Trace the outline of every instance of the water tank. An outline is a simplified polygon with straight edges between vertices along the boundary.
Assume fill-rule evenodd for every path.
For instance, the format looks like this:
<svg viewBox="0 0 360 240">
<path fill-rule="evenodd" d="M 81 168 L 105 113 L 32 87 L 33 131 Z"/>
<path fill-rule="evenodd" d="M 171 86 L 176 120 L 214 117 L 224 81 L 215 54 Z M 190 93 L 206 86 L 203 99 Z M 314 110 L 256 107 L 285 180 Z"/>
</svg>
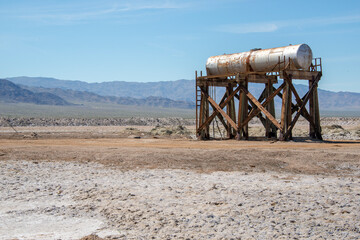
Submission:
<svg viewBox="0 0 360 240">
<path fill-rule="evenodd" d="M 289 61 L 290 58 L 294 64 L 293 64 L 292 68 L 298 70 L 306 70 L 310 67 L 312 60 L 312 49 L 306 44 L 300 44 L 298 45 L 293 45 L 282 47 L 261 50 L 255 49 L 248 52 L 221 55 L 208 58 L 206 65 L 207 75 L 217 75 L 239 73 L 244 73 L 250 70 L 256 72 L 264 72 L 279 71 L 279 67 L 278 64 L 279 60 L 284 61 L 285 56 L 285 64 L 281 64 L 280 69 L 282 71 Z"/>
</svg>

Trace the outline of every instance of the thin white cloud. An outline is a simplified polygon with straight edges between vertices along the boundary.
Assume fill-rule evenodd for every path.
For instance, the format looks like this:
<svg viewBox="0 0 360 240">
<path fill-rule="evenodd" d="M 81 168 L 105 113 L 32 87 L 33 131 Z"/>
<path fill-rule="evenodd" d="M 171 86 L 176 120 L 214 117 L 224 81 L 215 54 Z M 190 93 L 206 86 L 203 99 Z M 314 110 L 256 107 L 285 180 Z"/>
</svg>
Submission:
<svg viewBox="0 0 360 240">
<path fill-rule="evenodd" d="M 102 1 L 100 5 L 98 2 L 95 4 L 91 2 L 76 3 L 57 6 L 52 5 L 44 7 L 43 6 L 35 7 L 30 7 L 26 9 L 9 11 L 5 14 L 15 17 L 34 21 L 38 21 L 57 24 L 60 23 L 72 23 L 89 21 L 103 18 L 116 18 L 127 14 L 127 16 L 142 11 L 150 11 L 185 8 L 189 6 L 189 3 L 176 1 L 162 0 L 145 1 L 143 0 L 135 0 L 131 1 Z"/>
<path fill-rule="evenodd" d="M 288 20 L 278 21 L 260 22 L 241 24 L 231 24 L 223 25 L 215 27 L 216 32 L 217 31 L 238 34 L 255 33 L 259 33 L 274 32 L 283 28 L 290 27 L 318 26 L 334 25 L 339 24 L 347 24 L 356 23 L 360 22 L 360 15 L 352 15 L 350 16 L 344 16 L 328 18 L 314 18 L 302 19 Z"/>
</svg>

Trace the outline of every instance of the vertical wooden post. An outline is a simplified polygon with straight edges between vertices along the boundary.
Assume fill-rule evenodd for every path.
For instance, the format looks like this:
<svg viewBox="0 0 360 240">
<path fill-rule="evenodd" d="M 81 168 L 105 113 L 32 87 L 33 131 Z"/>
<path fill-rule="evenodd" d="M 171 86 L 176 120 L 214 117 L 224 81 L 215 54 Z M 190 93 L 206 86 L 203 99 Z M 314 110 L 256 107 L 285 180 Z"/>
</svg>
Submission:
<svg viewBox="0 0 360 240">
<path fill-rule="evenodd" d="M 281 126 L 279 139 L 280 141 L 284 141 L 285 140 L 284 137 L 286 129 L 286 106 L 287 92 L 287 87 L 286 84 L 283 90 L 282 99 L 281 116 Z"/>
<path fill-rule="evenodd" d="M 240 140 L 242 137 L 242 129 L 240 127 L 243 122 L 244 118 L 243 114 L 241 113 L 243 112 L 242 107 L 242 97 L 243 92 L 240 90 L 239 94 L 239 98 L 238 113 L 238 131 L 236 137 L 237 140 Z M 239 74 L 237 74 L 236 77 L 236 81 L 239 85 L 240 83 Z"/>
<path fill-rule="evenodd" d="M 204 119 L 208 119 L 209 118 L 209 114 L 210 106 L 207 98 L 204 99 L 206 99 L 204 103 L 205 105 L 205 116 L 206 118 Z M 206 127 L 205 129 L 205 133 L 206 139 L 210 139 L 210 122 Z M 206 88 L 206 92 L 208 96 L 209 94 L 209 86 L 207 85 Z"/>
<path fill-rule="evenodd" d="M 200 118 L 200 125 L 202 125 L 209 117 L 209 103 L 207 99 L 203 93 L 201 95 Z M 210 137 L 210 129 L 209 125 L 211 124 L 208 124 L 202 131 L 201 129 L 200 138 L 202 140 L 211 138 Z M 201 89 L 207 94 L 209 94 L 209 87 L 207 84 L 206 86 L 202 86 Z"/>
<path fill-rule="evenodd" d="M 266 131 L 266 137 L 269 138 L 275 137 L 276 139 L 277 133 L 277 128 L 272 124 L 270 120 L 266 117 L 266 127 L 265 125 Z M 274 99 L 273 98 L 267 106 L 266 105 L 266 110 L 275 118 L 276 118 L 275 109 Z M 271 80 L 269 78 L 268 80 L 268 84 L 267 82 L 265 86 L 266 88 L 266 98 L 268 98 L 273 92 L 273 84 Z"/>
<path fill-rule="evenodd" d="M 237 139 L 239 140 L 244 139 L 248 139 L 249 134 L 248 133 L 248 124 L 247 124 L 242 128 L 240 128 L 244 121 L 248 116 L 248 99 L 246 95 L 243 91 L 240 91 L 239 96 L 238 123 L 238 128 Z M 248 82 L 247 78 L 243 81 L 238 81 L 238 84 L 244 86 L 244 88 L 248 89 Z"/>
<path fill-rule="evenodd" d="M 312 102 L 312 108 L 310 111 L 310 115 L 312 115 L 312 120 L 314 121 L 315 127 L 315 128 L 310 125 L 310 137 L 317 139 L 322 140 L 321 130 L 320 117 L 319 105 L 318 94 L 317 87 L 318 89 L 317 83 L 316 86 L 314 88 L 312 94 L 311 92 L 310 105 Z M 313 76 L 311 84 L 314 82 L 314 78 Z M 308 86 L 311 87 L 311 86 L 312 85 Z"/>
<path fill-rule="evenodd" d="M 281 130 L 279 140 L 284 141 L 288 140 L 289 139 L 285 139 L 284 135 L 285 135 L 287 129 L 291 122 L 291 92 L 290 87 L 286 79 L 284 79 L 285 83 L 285 86 L 283 90 L 282 100 L 281 117 Z M 290 98 L 290 103 L 289 101 Z"/>
<path fill-rule="evenodd" d="M 237 119 L 236 118 L 236 113 L 235 102 L 235 98 L 233 97 L 231 101 L 231 106 L 230 111 L 231 109 L 230 115 L 229 115 L 232 120 L 236 123 Z M 236 134 L 236 130 L 232 128 L 232 137 L 230 138 L 235 138 Z M 231 94 L 233 91 L 233 86 L 231 86 Z"/>
<path fill-rule="evenodd" d="M 316 126 L 315 117 L 315 105 L 313 92 L 309 92 L 310 95 L 309 100 L 309 112 L 310 118 L 315 124 Z M 310 138 L 315 138 L 316 136 L 315 132 L 315 128 L 309 123 L 309 134 Z M 310 90 L 312 85 L 314 81 L 314 77 L 312 77 L 312 80 L 309 80 L 309 90 Z"/>
<path fill-rule="evenodd" d="M 195 97 L 196 113 L 196 132 L 197 132 L 199 124 L 198 107 L 198 84 L 197 75 L 197 71 L 195 71 Z"/>
<path fill-rule="evenodd" d="M 244 109 L 243 107 L 244 114 L 243 112 L 244 116 L 244 118 L 245 120 L 248 116 L 248 105 L 249 107 L 248 98 L 247 96 L 244 92 Z M 249 135 L 248 126 L 248 122 L 244 127 L 244 136 L 246 140 L 248 139 Z M 248 89 L 248 80 L 246 76 L 245 83 L 245 87 L 247 91 Z"/>
<path fill-rule="evenodd" d="M 290 86 L 288 86 L 288 91 L 287 98 L 288 96 L 287 103 L 287 112 L 288 110 L 287 119 L 287 127 L 285 128 L 288 128 L 292 121 L 292 92 Z M 289 140 L 293 139 L 292 132 L 292 130 L 291 129 L 289 136 L 288 134 L 288 139 L 285 140 Z M 288 81 L 292 84 L 292 77 L 290 74 Z"/>
<path fill-rule="evenodd" d="M 269 111 L 276 120 L 275 104 L 275 100 L 274 98 L 269 102 L 270 107 Z M 277 129 L 276 127 L 272 122 L 270 126 L 271 126 L 270 137 L 272 137 L 276 138 L 277 136 Z M 274 90 L 273 84 L 270 80 L 269 87 L 269 96 L 272 95 Z"/>
<path fill-rule="evenodd" d="M 311 89 L 312 85 L 316 82 L 316 84 L 313 89 L 309 94 L 309 112 L 310 120 L 314 121 L 314 126 L 311 124 L 309 124 L 309 136 L 314 139 L 317 139 L 322 140 L 321 130 L 320 119 L 319 102 L 318 98 L 317 83 L 318 80 L 320 80 L 321 74 L 320 72 L 318 76 L 317 77 L 317 81 L 316 80 L 315 82 L 315 77 L 313 75 L 311 80 L 309 80 L 309 92 Z"/>
<path fill-rule="evenodd" d="M 236 118 L 235 105 L 234 98 L 232 98 L 229 102 L 226 107 L 227 109 L 227 114 L 236 124 Z M 227 135 L 228 133 L 228 138 L 234 138 L 236 133 L 232 126 L 228 123 L 228 128 Z M 227 87 L 226 86 L 227 96 L 229 96 L 233 91 L 233 86 L 229 83 Z"/>
<path fill-rule="evenodd" d="M 227 138 L 231 138 L 232 127 L 231 126 L 229 122 L 227 124 Z M 227 115 L 231 116 L 230 115 L 231 101 L 226 105 L 226 111 Z M 227 97 L 229 96 L 231 92 L 230 93 L 230 88 L 228 85 L 226 88 Z"/>
<path fill-rule="evenodd" d="M 266 117 L 265 126 L 265 136 L 268 138 L 270 138 L 270 124 L 271 124 L 270 120 Z M 268 83 L 265 84 L 265 98 L 268 98 L 270 94 L 270 91 L 269 87 L 270 87 L 269 81 L 268 79 Z M 269 111 L 270 109 L 270 104 L 269 104 L 266 106 L 266 110 Z"/>
</svg>

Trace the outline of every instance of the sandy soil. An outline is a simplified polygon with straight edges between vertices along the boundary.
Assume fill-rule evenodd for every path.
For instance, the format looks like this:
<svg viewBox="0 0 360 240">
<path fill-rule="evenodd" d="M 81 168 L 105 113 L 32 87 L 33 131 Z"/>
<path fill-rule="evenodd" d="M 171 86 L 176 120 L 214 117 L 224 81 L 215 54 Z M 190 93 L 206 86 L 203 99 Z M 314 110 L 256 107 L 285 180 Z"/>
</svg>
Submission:
<svg viewBox="0 0 360 240">
<path fill-rule="evenodd" d="M 155 139 L 153 135 L 139 139 L 133 137 L 152 129 L 126 129 L 129 138 L 116 137 L 120 129 L 103 128 L 102 137 L 94 137 L 100 130 L 75 128 L 68 131 L 47 128 L 46 134 L 42 135 L 41 129 L 24 128 L 21 137 L 4 132 L 0 140 L 0 239 L 95 239 L 95 235 L 100 238 L 115 239 L 360 239 L 360 141 L 349 141 L 343 140 L 319 142 L 302 139 L 291 142 L 263 141 L 194 141 L 181 136 L 176 139 L 166 138 Z"/>
</svg>

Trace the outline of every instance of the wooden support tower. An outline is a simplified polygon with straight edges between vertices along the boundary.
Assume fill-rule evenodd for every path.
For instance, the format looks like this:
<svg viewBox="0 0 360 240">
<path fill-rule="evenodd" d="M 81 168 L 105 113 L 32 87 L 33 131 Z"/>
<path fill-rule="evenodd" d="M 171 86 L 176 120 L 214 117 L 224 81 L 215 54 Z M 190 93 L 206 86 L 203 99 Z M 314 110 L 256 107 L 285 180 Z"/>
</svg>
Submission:
<svg viewBox="0 0 360 240">
<path fill-rule="evenodd" d="M 238 73 L 223 75 L 212 75 L 208 76 L 196 75 L 196 133 L 198 138 L 203 140 L 211 138 L 210 133 L 210 125 L 215 118 L 219 119 L 225 132 L 228 139 L 235 138 L 239 140 L 249 138 L 249 132 L 248 123 L 256 116 L 265 128 L 265 138 L 278 138 L 283 141 L 292 139 L 292 131 L 300 115 L 309 122 L 309 136 L 314 139 L 322 140 L 321 131 L 319 105 L 317 87 L 322 75 L 321 59 L 316 57 L 308 70 L 291 70 L 291 60 L 288 61 L 288 66 L 277 71 L 267 72 L 255 72 L 251 71 L 244 73 Z M 309 90 L 304 96 L 300 97 L 293 83 L 294 79 L 306 80 L 309 85 Z M 256 98 L 249 90 L 249 83 L 263 84 L 264 88 L 261 95 Z M 222 88 L 223 96 L 218 103 L 209 92 L 209 86 L 217 89 Z M 275 97 L 281 98 L 281 114 L 279 119 L 276 119 L 275 110 Z M 285 64 L 285 60 L 280 63 L 280 59 L 278 65 Z M 213 139 L 214 137 L 215 130 L 213 128 Z M 275 83 L 278 88 L 274 87 Z"/>
</svg>

